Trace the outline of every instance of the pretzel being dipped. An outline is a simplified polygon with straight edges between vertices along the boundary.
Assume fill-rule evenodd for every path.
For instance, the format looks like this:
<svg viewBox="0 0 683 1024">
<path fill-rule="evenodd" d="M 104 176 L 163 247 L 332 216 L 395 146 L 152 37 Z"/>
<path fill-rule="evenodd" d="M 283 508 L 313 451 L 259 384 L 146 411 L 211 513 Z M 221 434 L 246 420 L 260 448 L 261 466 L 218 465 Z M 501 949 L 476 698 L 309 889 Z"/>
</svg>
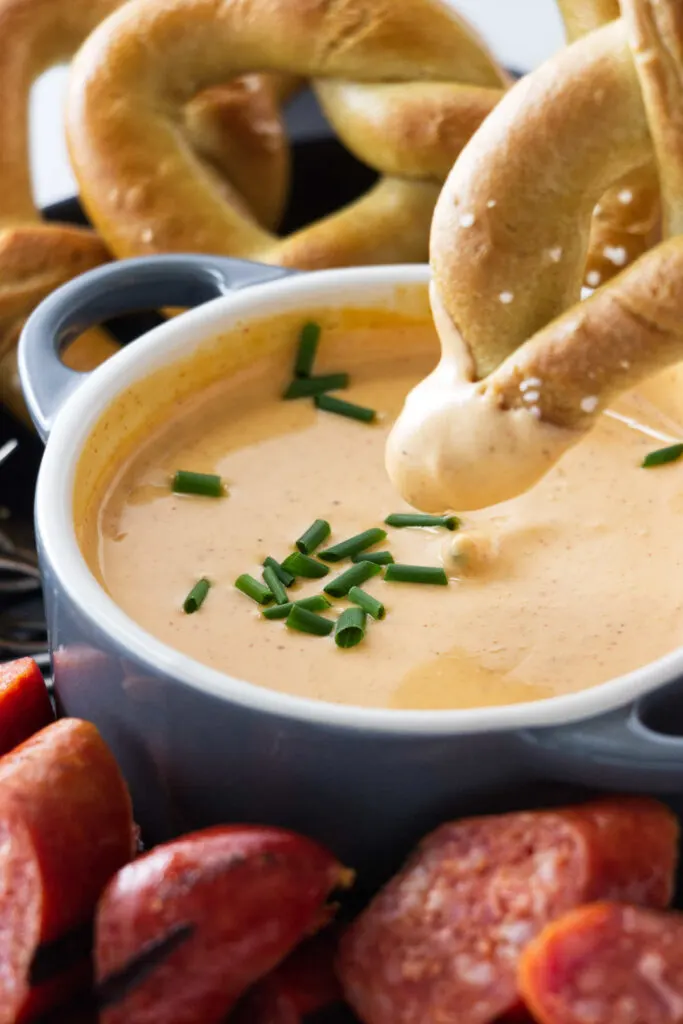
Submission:
<svg viewBox="0 0 683 1024">
<path fill-rule="evenodd" d="M 205 251 L 306 268 L 425 258 L 428 232 L 440 182 L 474 123 L 497 101 L 506 78 L 483 47 L 447 5 L 431 0 L 395 4 L 386 0 L 346 0 L 333 4 L 318 0 L 257 0 L 216 4 L 214 0 L 132 0 L 94 32 L 74 62 L 67 116 L 69 148 L 84 203 L 95 226 L 116 256 L 179 251 Z M 368 194 L 344 210 L 285 239 L 278 239 L 228 203 L 180 141 L 175 128 L 176 111 L 199 91 L 254 69 L 298 74 L 315 80 L 332 121 L 370 164 L 386 174 Z M 357 97 L 372 98 L 373 106 L 358 113 Z M 404 109 L 395 98 L 419 97 Z M 467 119 L 465 132 L 458 126 L 461 115 Z"/>
<path fill-rule="evenodd" d="M 675 238 L 650 251 L 584 304 L 578 304 L 593 205 L 613 180 L 657 156 L 664 202 L 664 229 L 668 234 L 680 231 L 682 138 L 677 129 L 683 97 L 682 68 L 683 12 L 677 0 L 622 0 L 623 17 L 579 41 L 516 86 L 490 116 L 457 161 L 437 204 L 431 237 L 432 305 L 443 348 L 440 366 L 409 397 L 389 439 L 386 464 L 391 478 L 408 501 L 427 510 L 483 507 L 511 497 L 534 484 L 567 449 L 582 437 L 612 398 L 654 372 L 683 359 L 683 242 Z"/>
<path fill-rule="evenodd" d="M 652 162 L 618 180 L 600 199 L 594 209 L 589 250 L 584 269 L 584 285 L 592 290 L 609 280 L 637 258 L 655 242 L 660 216 L 659 191 L 657 172 Z M 619 0 L 558 0 L 568 41 L 572 41 L 620 17 Z"/>
</svg>

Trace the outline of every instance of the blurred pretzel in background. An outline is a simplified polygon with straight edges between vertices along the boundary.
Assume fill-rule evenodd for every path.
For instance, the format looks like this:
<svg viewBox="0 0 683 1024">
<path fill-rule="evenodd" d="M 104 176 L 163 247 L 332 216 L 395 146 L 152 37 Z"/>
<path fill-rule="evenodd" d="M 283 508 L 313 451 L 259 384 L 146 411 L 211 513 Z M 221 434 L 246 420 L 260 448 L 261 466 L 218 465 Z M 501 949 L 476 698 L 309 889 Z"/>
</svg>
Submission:
<svg viewBox="0 0 683 1024">
<path fill-rule="evenodd" d="M 21 416 L 26 416 L 17 380 L 15 346 L 24 320 L 39 301 L 68 280 L 111 259 L 105 243 L 92 231 L 69 224 L 45 223 L 33 200 L 29 159 L 28 110 L 31 85 L 46 68 L 70 59 L 96 25 L 120 6 L 123 0 L 0 0 L 0 94 L 4 98 L 0 108 L 0 399 Z M 227 199 L 268 226 L 276 224 L 282 214 L 289 186 L 289 153 L 280 116 L 280 104 L 298 85 L 293 76 L 249 76 L 199 94 L 178 114 L 178 130 L 206 175 L 212 177 Z M 105 331 L 91 330 L 70 348 L 68 360 L 75 368 L 90 369 L 118 347 Z"/>
<path fill-rule="evenodd" d="M 507 79 L 485 48 L 447 4 L 432 0 L 336 0 L 226 0 L 131 0 L 93 33 L 74 61 L 67 115 L 67 132 L 72 163 L 87 213 L 112 252 L 118 257 L 180 251 L 209 252 L 304 268 L 426 259 L 429 226 L 441 184 L 459 150 L 486 113 L 496 105 Z M 310 78 L 335 129 L 349 148 L 383 175 L 377 184 L 356 203 L 286 238 L 277 237 L 228 201 L 177 133 L 178 112 L 202 90 L 256 69 Z"/>
<path fill-rule="evenodd" d="M 426 509 L 483 507 L 513 496 L 533 485 L 592 425 L 614 397 L 660 369 L 683 360 L 683 239 L 683 174 L 683 6 L 679 0 L 622 0 L 622 18 L 585 36 L 514 87 L 477 132 L 456 163 L 438 200 L 431 234 L 432 305 L 442 344 L 441 366 L 410 395 L 389 439 L 386 462 L 391 476 L 407 500 Z M 664 240 L 583 303 L 579 302 L 594 205 L 613 183 L 654 161 L 659 175 Z"/>
</svg>

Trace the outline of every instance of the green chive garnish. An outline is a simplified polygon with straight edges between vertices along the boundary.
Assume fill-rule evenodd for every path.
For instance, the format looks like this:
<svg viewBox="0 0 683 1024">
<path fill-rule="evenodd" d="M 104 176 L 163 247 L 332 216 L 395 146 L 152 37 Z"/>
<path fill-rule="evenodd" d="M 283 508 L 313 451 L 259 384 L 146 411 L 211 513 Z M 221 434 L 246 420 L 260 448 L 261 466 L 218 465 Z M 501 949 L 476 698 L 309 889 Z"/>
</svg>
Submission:
<svg viewBox="0 0 683 1024">
<path fill-rule="evenodd" d="M 387 532 L 380 528 L 371 528 L 334 545 L 320 552 L 318 557 L 325 561 L 336 562 L 352 557 L 377 543 L 386 539 Z"/>
<path fill-rule="evenodd" d="M 324 591 L 334 597 L 343 597 L 347 595 L 352 587 L 361 585 L 369 579 L 381 572 L 381 566 L 367 561 L 362 561 L 355 564 L 331 581 L 324 587 Z"/>
<path fill-rule="evenodd" d="M 282 566 L 286 571 L 292 573 L 295 577 L 310 578 L 312 579 L 325 577 L 329 572 L 329 567 L 324 565 L 320 562 L 298 551 L 292 553 L 284 559 Z"/>
<path fill-rule="evenodd" d="M 358 420 L 367 423 L 371 423 L 375 421 L 377 415 L 376 410 L 345 401 L 326 393 L 315 396 L 315 404 L 319 409 L 331 412 L 352 419 Z"/>
<path fill-rule="evenodd" d="M 683 443 L 678 443 L 652 452 L 645 456 L 642 463 L 642 468 L 648 468 L 658 466 L 678 460 L 683 454 Z"/>
<path fill-rule="evenodd" d="M 337 373 L 333 374 L 293 379 L 283 395 L 284 401 L 306 397 L 314 397 L 332 390 L 337 390 L 347 388 L 349 384 L 349 373 Z"/>
<path fill-rule="evenodd" d="M 199 473 L 189 471 L 179 470 L 174 474 L 172 489 L 175 493 L 196 495 L 212 497 L 220 497 L 225 495 L 225 490 L 222 479 L 219 475 Z"/>
<path fill-rule="evenodd" d="M 273 600 L 273 595 L 270 589 L 263 583 L 248 574 L 242 574 L 237 579 L 234 584 L 236 588 L 256 602 L 263 605 L 268 603 Z"/>
<path fill-rule="evenodd" d="M 274 597 L 276 604 L 281 605 L 287 604 L 290 600 L 283 584 L 272 567 L 265 567 L 263 571 L 263 578 L 267 587 Z"/>
<path fill-rule="evenodd" d="M 285 623 L 288 627 L 302 632 L 320 636 L 326 636 L 330 634 L 334 628 L 334 622 L 303 608 L 294 603 Z"/>
<path fill-rule="evenodd" d="M 279 580 L 287 587 L 291 586 L 294 582 L 295 577 L 290 573 L 283 569 L 279 562 L 270 556 L 269 556 L 264 559 L 263 566 L 272 568 L 277 575 Z"/>
<path fill-rule="evenodd" d="M 357 586 L 354 586 L 349 590 L 348 597 L 350 601 L 357 605 L 373 618 L 377 620 L 381 620 L 385 618 L 386 611 L 384 606 L 380 601 Z"/>
<path fill-rule="evenodd" d="M 183 609 L 186 614 L 191 614 L 199 610 L 207 596 L 211 585 L 208 579 L 202 577 L 193 587 L 185 599 L 183 605 Z"/>
<path fill-rule="evenodd" d="M 384 579 L 388 582 L 403 582 L 425 584 L 448 585 L 448 580 L 443 568 L 401 564 L 392 564 L 387 566 Z"/>
<path fill-rule="evenodd" d="M 346 649 L 356 646 L 363 640 L 365 634 L 366 618 L 366 613 L 361 607 L 346 609 L 340 616 L 337 622 L 335 632 L 335 642 L 338 647 Z"/>
<path fill-rule="evenodd" d="M 264 609 L 263 616 L 268 619 L 278 619 L 287 618 L 291 610 L 294 605 L 309 611 L 324 611 L 331 607 L 331 603 L 323 594 L 315 595 L 282 605 L 277 605 Z"/>
<path fill-rule="evenodd" d="M 318 519 L 296 540 L 296 546 L 298 551 L 306 555 L 310 555 L 329 536 L 331 529 L 329 522 L 323 519 Z"/>
<path fill-rule="evenodd" d="M 378 565 L 386 565 L 394 563 L 393 555 L 388 551 L 381 551 L 377 552 L 365 552 L 351 556 L 353 562 L 367 561 L 372 562 Z"/>
<path fill-rule="evenodd" d="M 295 361 L 294 372 L 297 377 L 307 377 L 311 373 L 317 350 L 321 331 L 320 325 L 314 322 L 306 322 L 301 329 L 299 339 L 299 345 Z"/>
<path fill-rule="evenodd" d="M 458 529 L 460 525 L 460 520 L 457 516 L 451 515 L 445 515 L 441 516 L 413 513 L 398 513 L 388 515 L 384 521 L 387 525 L 397 528 L 414 527 L 442 527 L 452 531 Z"/>
</svg>

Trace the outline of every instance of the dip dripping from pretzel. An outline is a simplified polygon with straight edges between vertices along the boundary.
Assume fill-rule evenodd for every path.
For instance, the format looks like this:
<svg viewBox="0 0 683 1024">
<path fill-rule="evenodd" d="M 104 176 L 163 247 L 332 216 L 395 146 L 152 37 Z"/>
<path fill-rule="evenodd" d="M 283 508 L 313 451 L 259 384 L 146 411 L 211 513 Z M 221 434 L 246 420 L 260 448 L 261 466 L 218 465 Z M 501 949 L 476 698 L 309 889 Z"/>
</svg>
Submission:
<svg viewBox="0 0 683 1024">
<path fill-rule="evenodd" d="M 437 204 L 431 232 L 432 306 L 443 349 L 438 369 L 412 392 L 389 438 L 386 463 L 391 477 L 407 501 L 426 510 L 469 509 L 495 504 L 528 489 L 587 431 L 616 396 L 683 357 L 683 240 L 679 237 L 683 224 L 683 10 L 678 0 L 622 0 L 622 17 L 579 40 L 513 88 L 472 139 L 454 166 Z M 594 204 L 615 181 L 655 159 L 662 198 L 663 241 L 581 304 L 579 299 Z"/>
</svg>

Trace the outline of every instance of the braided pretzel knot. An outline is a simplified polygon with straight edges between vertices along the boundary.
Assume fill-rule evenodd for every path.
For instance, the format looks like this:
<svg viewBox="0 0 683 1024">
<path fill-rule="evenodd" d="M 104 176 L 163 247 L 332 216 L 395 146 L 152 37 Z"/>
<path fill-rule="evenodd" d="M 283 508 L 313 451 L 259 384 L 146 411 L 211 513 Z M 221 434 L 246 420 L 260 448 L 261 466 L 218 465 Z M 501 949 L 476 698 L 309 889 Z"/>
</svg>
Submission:
<svg viewBox="0 0 683 1024">
<path fill-rule="evenodd" d="M 432 304 L 443 347 L 439 368 L 411 394 L 388 442 L 386 467 L 408 501 L 426 509 L 473 508 L 496 503 L 528 488 L 595 423 L 596 417 L 616 395 L 683 357 L 683 240 L 674 237 L 650 251 L 585 302 L 577 305 L 594 202 L 613 181 L 655 157 L 659 172 L 665 236 L 679 234 L 683 226 L 683 12 L 679 0 L 622 0 L 622 17 L 571 46 L 511 90 L 461 154 L 443 190 L 435 212 L 431 236 Z"/>
<path fill-rule="evenodd" d="M 433 0 L 387 0 L 221 0 L 132 0 L 94 32 L 75 60 L 67 116 L 67 131 L 72 162 L 89 216 L 116 256 L 178 251 L 206 251 L 305 268 L 425 258 L 430 223 L 440 184 L 464 139 L 499 98 L 503 76 L 487 52 L 447 5 Z M 293 73 L 314 79 L 327 112 L 342 137 L 384 175 L 367 195 L 341 212 L 280 240 L 227 202 L 177 135 L 176 112 L 199 91 L 253 69 Z"/>
<path fill-rule="evenodd" d="M 45 295 L 68 279 L 109 259 L 105 245 L 93 232 L 67 224 L 44 224 L 32 198 L 29 163 L 27 113 L 29 92 L 34 79 L 49 66 L 70 58 L 97 24 L 119 6 L 123 0 L 2 0 L 0 7 L 0 37 L 3 49 L 0 64 L 0 141 L 0 356 L 14 343 L 22 320 Z M 184 113 L 186 135 L 203 159 L 206 173 L 221 174 L 236 186 L 230 200 L 246 209 L 247 203 L 266 223 L 274 223 L 281 214 L 288 185 L 288 154 L 280 120 L 277 91 L 288 91 L 291 81 L 268 82 L 253 78 L 229 84 L 197 97 Z M 221 187 L 228 188 L 221 177 Z"/>
</svg>

